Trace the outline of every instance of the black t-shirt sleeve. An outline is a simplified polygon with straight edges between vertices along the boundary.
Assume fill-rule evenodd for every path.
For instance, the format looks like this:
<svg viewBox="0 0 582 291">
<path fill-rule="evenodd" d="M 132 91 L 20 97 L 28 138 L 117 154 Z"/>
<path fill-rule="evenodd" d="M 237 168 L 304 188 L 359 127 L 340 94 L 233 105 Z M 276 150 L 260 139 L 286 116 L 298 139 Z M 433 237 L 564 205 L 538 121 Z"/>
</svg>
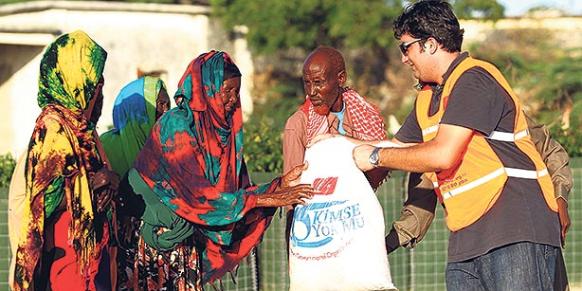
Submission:
<svg viewBox="0 0 582 291">
<path fill-rule="evenodd" d="M 419 143 L 423 142 L 422 135 L 422 131 L 418 123 L 416 115 L 416 111 L 417 110 L 413 109 L 406 119 L 404 123 L 395 135 L 395 138 L 401 142 L 408 143 Z"/>
<path fill-rule="evenodd" d="M 462 74 L 452 91 L 448 99 L 448 105 L 440 123 L 455 125 L 475 130 L 487 135 L 496 129 L 503 115 L 506 101 L 500 91 L 503 90 L 494 78 L 482 68 L 472 68 Z"/>
</svg>

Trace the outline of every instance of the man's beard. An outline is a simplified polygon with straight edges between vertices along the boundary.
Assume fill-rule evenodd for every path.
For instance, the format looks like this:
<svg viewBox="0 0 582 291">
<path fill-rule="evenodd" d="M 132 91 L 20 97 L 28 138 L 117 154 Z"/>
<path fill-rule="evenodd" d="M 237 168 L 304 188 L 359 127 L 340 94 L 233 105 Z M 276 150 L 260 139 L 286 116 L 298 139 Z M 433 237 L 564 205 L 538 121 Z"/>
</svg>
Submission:
<svg viewBox="0 0 582 291">
<path fill-rule="evenodd" d="M 322 104 L 318 106 L 314 106 L 314 111 L 319 115 L 326 116 L 330 113 L 330 109 L 331 109 L 329 105 L 325 104 Z"/>
</svg>

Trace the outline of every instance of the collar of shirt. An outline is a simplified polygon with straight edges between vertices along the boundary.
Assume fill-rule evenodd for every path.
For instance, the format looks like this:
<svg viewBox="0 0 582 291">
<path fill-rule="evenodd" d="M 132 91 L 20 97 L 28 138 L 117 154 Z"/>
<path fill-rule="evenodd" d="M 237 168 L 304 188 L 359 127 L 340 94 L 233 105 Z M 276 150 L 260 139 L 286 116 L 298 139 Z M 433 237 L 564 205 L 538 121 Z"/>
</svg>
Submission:
<svg viewBox="0 0 582 291">
<path fill-rule="evenodd" d="M 352 133 L 351 124 L 349 118 L 346 113 L 347 112 L 345 102 L 343 104 L 342 110 L 339 112 L 331 112 L 327 116 L 329 131 L 332 133 L 340 133 L 340 130 L 338 130 L 340 125 L 340 119 L 338 115 L 339 114 L 343 113 L 343 121 L 341 124 L 342 129 L 345 131 L 345 135 L 352 137 Z"/>
<path fill-rule="evenodd" d="M 429 116 L 435 115 L 438 110 L 440 103 L 443 87 L 446 82 L 448 78 L 452 73 L 455 68 L 464 60 L 469 56 L 469 52 L 463 52 L 456 57 L 451 64 L 447 70 L 443 75 L 443 84 L 430 84 L 433 92 L 432 95 L 431 102 L 429 110 Z"/>
</svg>

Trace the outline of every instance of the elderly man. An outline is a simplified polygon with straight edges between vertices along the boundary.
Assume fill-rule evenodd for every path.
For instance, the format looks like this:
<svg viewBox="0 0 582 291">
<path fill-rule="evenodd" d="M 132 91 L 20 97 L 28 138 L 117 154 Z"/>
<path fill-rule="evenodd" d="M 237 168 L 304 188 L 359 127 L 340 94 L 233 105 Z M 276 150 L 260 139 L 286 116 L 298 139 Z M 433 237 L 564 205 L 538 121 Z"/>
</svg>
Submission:
<svg viewBox="0 0 582 291">
<path fill-rule="evenodd" d="M 344 58 L 338 50 L 328 47 L 320 47 L 313 51 L 305 61 L 303 71 L 304 89 L 307 96 L 303 105 L 287 121 L 283 137 L 283 149 L 284 171 L 291 169 L 295 166 L 302 164 L 306 147 L 316 136 L 328 133 L 339 134 L 363 141 L 386 139 L 384 122 L 378 110 L 370 104 L 354 90 L 343 87 L 347 79 Z M 427 192 L 432 193 L 432 188 L 427 190 L 425 185 L 418 183 L 410 183 L 410 189 L 417 191 L 418 195 L 411 196 L 403 208 L 401 218 L 394 223 L 394 231 L 385 239 L 389 251 L 400 245 L 412 247 L 422 239 L 433 219 L 436 199 L 433 195 L 419 195 Z M 373 188 L 377 188 L 387 175 L 387 171 L 379 168 L 366 172 L 366 176 L 370 182 Z M 292 211 L 288 215 L 288 229 L 291 223 Z"/>
<path fill-rule="evenodd" d="M 338 50 L 330 47 L 319 47 L 312 52 L 304 62 L 303 71 L 304 90 L 307 96 L 305 101 L 298 111 L 293 114 L 287 121 L 283 137 L 283 147 L 284 171 L 288 171 L 294 167 L 303 163 L 305 148 L 315 136 L 326 133 L 336 133 L 360 140 L 371 140 L 386 139 L 386 133 L 384 123 L 379 111 L 354 90 L 344 87 L 347 77 L 344 58 Z M 385 170 L 367 172 L 368 179 L 375 189 L 387 175 Z"/>
<path fill-rule="evenodd" d="M 304 63 L 303 70 L 303 80 L 306 97 L 305 101 L 295 113 L 287 120 L 283 138 L 283 153 L 284 169 L 290 169 L 303 163 L 307 146 L 318 136 L 328 133 L 335 133 L 359 140 L 368 141 L 386 138 L 385 126 L 379 111 L 354 90 L 344 87 L 347 77 L 344 58 L 338 50 L 328 47 L 319 47 L 309 54 Z M 309 271 L 299 271 L 306 269 L 318 269 L 322 265 L 302 265 L 297 258 L 306 254 L 295 242 L 290 248 L 290 273 L 290 289 L 302 290 L 307 286 L 315 290 L 319 288 L 346 289 L 360 289 L 372 286 L 388 287 L 392 285 L 387 262 L 380 263 L 372 269 L 378 273 L 362 281 L 358 279 L 342 281 L 338 278 L 347 278 L 331 270 L 328 274 L 337 274 L 322 280 L 308 281 L 312 276 Z M 379 228 L 373 228 L 357 233 L 361 237 L 368 235 L 364 240 L 368 248 L 377 251 L 383 251 L 381 238 L 383 234 L 382 221 Z M 372 188 L 376 189 L 389 173 L 384 169 L 376 169 L 365 173 L 366 177 Z M 336 179 L 353 182 L 364 187 L 367 180 L 342 180 L 350 176 L 336 173 Z M 286 236 L 290 237 L 294 211 L 288 211 Z M 377 221 L 383 216 L 379 208 L 378 212 L 366 211 L 371 220 Z M 371 199 L 376 199 L 370 189 L 355 188 L 361 191 L 362 198 L 371 195 Z M 334 252 L 338 249 L 319 247 L 316 252 Z M 336 238 L 349 237 L 349 233 L 340 232 Z M 340 189 L 333 195 L 346 195 Z M 342 259 L 338 257 L 334 264 L 342 264 Z M 302 222 L 300 213 L 295 223 Z M 370 253 L 374 258 L 381 253 Z M 327 172 L 333 172 L 332 168 L 325 168 Z M 311 166 L 316 169 L 324 164 Z M 350 259 L 350 264 L 359 264 Z M 355 246 L 354 250 L 359 251 L 361 248 Z M 309 222 L 309 230 L 314 226 Z M 352 241 L 354 247 L 358 242 Z M 333 161 L 326 159 L 331 165 Z M 326 239 L 334 239 L 332 235 Z"/>
<path fill-rule="evenodd" d="M 344 87 L 347 77 L 344 58 L 338 50 L 328 47 L 320 47 L 313 51 L 305 60 L 303 71 L 304 90 L 307 96 L 303 105 L 287 121 L 283 137 L 283 149 L 284 171 L 288 171 L 295 166 L 303 163 L 306 146 L 317 136 L 328 133 L 344 135 L 362 141 L 386 139 L 385 129 L 383 120 L 377 109 L 368 102 L 354 90 Z M 394 225 L 395 232 L 386 238 L 386 242 L 388 246 L 395 243 L 411 247 L 421 240 L 433 219 L 436 199 L 433 195 L 414 195 L 404 206 L 401 217 Z M 383 169 L 375 169 L 365 173 L 374 190 L 387 177 L 387 171 Z M 432 192 L 432 188 L 426 191 L 421 184 L 412 184 L 411 189 L 415 189 L 420 193 Z M 288 232 L 293 215 L 290 210 L 287 220 Z"/>
</svg>

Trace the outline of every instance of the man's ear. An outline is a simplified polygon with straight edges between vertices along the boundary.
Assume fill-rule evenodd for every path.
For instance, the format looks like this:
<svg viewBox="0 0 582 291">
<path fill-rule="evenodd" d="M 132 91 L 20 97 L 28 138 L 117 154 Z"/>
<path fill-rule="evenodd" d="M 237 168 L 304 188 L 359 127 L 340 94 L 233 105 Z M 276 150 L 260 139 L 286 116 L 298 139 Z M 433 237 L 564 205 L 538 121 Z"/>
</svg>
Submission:
<svg viewBox="0 0 582 291">
<path fill-rule="evenodd" d="M 338 80 L 340 87 L 343 87 L 345 83 L 347 80 L 347 74 L 345 70 L 346 69 L 342 70 L 338 73 Z"/>
<path fill-rule="evenodd" d="M 439 46 L 438 42 L 433 38 L 431 37 L 427 39 L 424 44 L 424 50 L 432 54 L 436 53 L 437 50 Z"/>
</svg>

